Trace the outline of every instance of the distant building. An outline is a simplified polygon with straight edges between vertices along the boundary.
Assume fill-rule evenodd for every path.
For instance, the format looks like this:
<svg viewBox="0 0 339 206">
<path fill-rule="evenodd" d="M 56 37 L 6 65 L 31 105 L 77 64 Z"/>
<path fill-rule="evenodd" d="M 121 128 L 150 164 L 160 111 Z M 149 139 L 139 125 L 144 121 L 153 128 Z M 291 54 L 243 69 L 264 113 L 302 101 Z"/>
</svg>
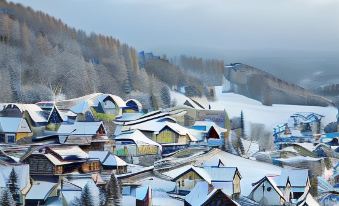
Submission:
<svg viewBox="0 0 339 206">
<path fill-rule="evenodd" d="M 30 137 L 33 135 L 32 131 L 30 127 L 25 119 L 20 117 L 0 117 L 0 143 L 6 143 L 11 144 L 15 143 L 20 140 L 25 138 Z"/>
</svg>

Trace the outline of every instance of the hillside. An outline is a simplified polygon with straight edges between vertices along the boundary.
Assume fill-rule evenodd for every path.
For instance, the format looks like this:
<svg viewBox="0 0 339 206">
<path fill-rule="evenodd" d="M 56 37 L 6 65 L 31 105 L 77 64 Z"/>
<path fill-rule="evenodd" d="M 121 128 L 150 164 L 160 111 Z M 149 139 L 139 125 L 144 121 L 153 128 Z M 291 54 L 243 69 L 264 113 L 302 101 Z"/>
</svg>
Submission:
<svg viewBox="0 0 339 206">
<path fill-rule="evenodd" d="M 272 133 L 272 129 L 278 124 L 286 122 L 291 115 L 297 112 L 312 112 L 320 114 L 325 116 L 322 121 L 323 126 L 327 124 L 336 120 L 337 109 L 334 107 L 308 106 L 298 105 L 274 104 L 271 106 L 267 106 L 258 101 L 239 94 L 231 93 L 223 93 L 221 87 L 215 87 L 215 93 L 216 97 L 214 101 L 209 102 L 211 109 L 218 110 L 226 110 L 230 118 L 239 117 L 242 110 L 243 111 L 246 123 L 246 130 L 250 136 L 251 124 L 259 124 L 264 125 L 265 130 Z M 178 105 L 183 105 L 187 98 L 186 96 L 177 92 L 172 91 L 171 95 L 174 100 L 175 98 Z"/>
<path fill-rule="evenodd" d="M 110 93 L 118 95 L 124 98 L 135 98 L 141 101 L 146 108 L 156 108 L 168 106 L 168 87 L 179 86 L 179 81 L 175 76 L 181 76 L 180 85 L 198 85 L 198 81 L 192 77 L 180 74 L 179 68 L 168 62 L 149 62 L 145 69 L 139 66 L 137 51 L 132 47 L 112 37 L 93 33 L 87 35 L 84 31 L 69 27 L 60 20 L 54 18 L 45 13 L 27 8 L 19 4 L 9 3 L 4 0 L 0 0 L 0 85 L 1 91 L 0 102 L 19 102 L 32 103 L 43 100 L 51 100 L 77 97 L 96 92 Z M 158 71 L 168 71 L 167 79 L 162 78 L 163 74 Z"/>
<path fill-rule="evenodd" d="M 225 71 L 224 74 L 226 79 L 230 81 L 231 87 L 229 91 L 235 92 L 260 101 L 265 105 L 280 104 L 308 105 L 319 106 L 326 106 L 334 104 L 330 100 L 325 98 L 310 91 L 298 85 L 289 83 L 281 79 L 261 70 L 251 66 L 239 63 L 235 63 L 225 67 Z"/>
</svg>

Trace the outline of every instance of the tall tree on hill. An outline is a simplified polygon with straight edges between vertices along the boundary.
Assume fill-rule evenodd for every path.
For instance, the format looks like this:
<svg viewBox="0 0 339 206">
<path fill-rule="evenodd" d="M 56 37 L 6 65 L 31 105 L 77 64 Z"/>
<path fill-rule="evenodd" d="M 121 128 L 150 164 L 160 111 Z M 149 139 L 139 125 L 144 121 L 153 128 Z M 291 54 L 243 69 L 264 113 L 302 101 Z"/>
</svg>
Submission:
<svg viewBox="0 0 339 206">
<path fill-rule="evenodd" d="M 13 167 L 10 173 L 9 178 L 7 185 L 8 188 L 10 192 L 11 193 L 14 200 L 17 201 L 19 200 L 19 195 L 18 178 L 17 174 L 14 169 Z"/>
<path fill-rule="evenodd" d="M 238 146 L 241 154 L 243 155 L 245 151 L 244 152 L 244 147 L 242 141 L 243 138 L 244 140 L 245 136 L 245 131 L 244 118 L 243 111 L 241 111 L 240 118 L 240 135 L 238 135 Z"/>
<path fill-rule="evenodd" d="M 115 173 L 112 173 L 109 181 L 106 186 L 106 206 L 110 206 L 119 205 L 120 200 L 121 196 L 121 191 L 119 183 L 117 179 L 114 174 Z"/>
<path fill-rule="evenodd" d="M 11 192 L 7 189 L 9 188 L 3 188 L 1 192 L 0 190 L 0 205 L 3 206 L 14 206 L 16 205 L 14 200 L 13 199 Z"/>
</svg>

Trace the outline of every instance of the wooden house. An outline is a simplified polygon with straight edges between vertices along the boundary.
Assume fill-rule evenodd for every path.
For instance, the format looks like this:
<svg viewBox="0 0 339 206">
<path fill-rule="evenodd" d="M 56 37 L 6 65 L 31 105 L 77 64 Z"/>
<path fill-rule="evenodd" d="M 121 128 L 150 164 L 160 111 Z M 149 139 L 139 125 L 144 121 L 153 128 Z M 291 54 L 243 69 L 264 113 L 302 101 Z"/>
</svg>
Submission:
<svg viewBox="0 0 339 206">
<path fill-rule="evenodd" d="M 129 162 L 138 163 L 144 165 L 152 165 L 155 161 L 159 159 L 162 151 L 162 146 L 158 143 L 146 137 L 143 133 L 138 130 L 132 131 L 126 131 L 115 137 L 115 145 L 113 149 L 114 153 L 118 156 Z"/>
<path fill-rule="evenodd" d="M 117 175 L 118 174 L 122 174 L 127 173 L 127 164 L 126 162 L 110 152 L 106 151 L 89 151 L 89 153 L 88 154 L 90 159 L 98 159 L 100 162 L 101 166 L 101 170 L 106 172 L 115 171 Z"/>
<path fill-rule="evenodd" d="M 236 167 L 199 167 L 188 165 L 187 166 L 181 167 L 164 173 L 164 175 L 169 176 L 172 180 L 176 182 L 177 186 L 177 193 L 182 194 L 187 194 L 195 187 L 198 182 L 206 182 L 214 186 L 215 188 L 222 189 L 227 195 L 236 197 L 240 195 L 241 189 L 240 183 L 241 175 Z"/>
<path fill-rule="evenodd" d="M 196 121 L 192 127 L 192 129 L 193 129 L 203 132 L 202 139 L 198 139 L 200 140 L 198 141 L 205 142 L 211 147 L 220 147 L 224 145 L 224 136 L 227 131 L 228 130 L 221 127 L 220 127 L 213 122 L 211 121 Z"/>
<path fill-rule="evenodd" d="M 32 175 L 61 175 L 74 172 L 87 173 L 92 172 L 96 172 L 100 170 L 100 164 L 99 160 L 93 160 L 89 159 L 87 154 L 77 146 L 48 146 L 44 147 L 41 147 L 37 149 L 33 149 L 22 157 L 21 161 L 29 165 L 30 173 Z"/>
<path fill-rule="evenodd" d="M 27 194 L 25 198 L 25 204 L 28 205 L 45 205 L 50 197 L 56 197 L 57 195 L 57 190 L 58 184 L 57 182 L 41 181 L 33 181 L 32 186 Z"/>
<path fill-rule="evenodd" d="M 109 141 L 106 135 L 107 133 L 105 128 L 102 122 L 74 122 L 74 124 L 61 124 L 57 132 L 59 135 L 59 140 L 60 144 L 73 145 L 79 145 L 82 149 L 86 151 L 95 150 L 104 150 L 105 146 Z"/>
<path fill-rule="evenodd" d="M 25 138 L 30 137 L 33 135 L 32 131 L 30 127 L 25 119 L 20 117 L 0 117 L 0 143 L 9 143 L 7 144 L 15 143 L 20 140 Z"/>
<path fill-rule="evenodd" d="M 176 123 L 170 122 L 166 120 L 160 119 L 143 122 L 139 124 L 132 125 L 128 128 L 134 130 L 139 130 L 154 141 L 162 145 L 163 151 L 162 149 L 162 154 L 167 154 L 186 147 L 192 142 L 196 142 L 197 140 L 190 132 L 190 130 Z"/>
<path fill-rule="evenodd" d="M 185 197 L 184 205 L 187 206 L 202 206 L 217 205 L 234 206 L 238 206 L 240 205 L 233 200 L 225 193 L 224 193 L 222 189 L 217 189 L 212 186 L 214 185 L 211 185 L 206 182 L 198 182 L 197 184 L 191 192 L 187 195 Z"/>
</svg>

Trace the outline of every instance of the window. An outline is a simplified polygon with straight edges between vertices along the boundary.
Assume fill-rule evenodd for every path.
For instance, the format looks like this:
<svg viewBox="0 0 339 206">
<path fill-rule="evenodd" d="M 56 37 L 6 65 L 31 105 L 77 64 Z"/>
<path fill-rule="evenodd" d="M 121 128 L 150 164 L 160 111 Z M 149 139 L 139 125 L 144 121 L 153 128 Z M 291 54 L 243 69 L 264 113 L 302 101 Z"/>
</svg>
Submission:
<svg viewBox="0 0 339 206">
<path fill-rule="evenodd" d="M 271 187 L 267 187 L 267 191 L 269 192 L 273 189 Z"/>
<path fill-rule="evenodd" d="M 0 135 L 0 143 L 5 143 L 5 135 Z"/>
<path fill-rule="evenodd" d="M 15 143 L 15 135 L 7 135 L 7 143 Z"/>
<path fill-rule="evenodd" d="M 185 186 L 184 179 L 182 181 L 182 186 L 184 187 Z"/>
</svg>

